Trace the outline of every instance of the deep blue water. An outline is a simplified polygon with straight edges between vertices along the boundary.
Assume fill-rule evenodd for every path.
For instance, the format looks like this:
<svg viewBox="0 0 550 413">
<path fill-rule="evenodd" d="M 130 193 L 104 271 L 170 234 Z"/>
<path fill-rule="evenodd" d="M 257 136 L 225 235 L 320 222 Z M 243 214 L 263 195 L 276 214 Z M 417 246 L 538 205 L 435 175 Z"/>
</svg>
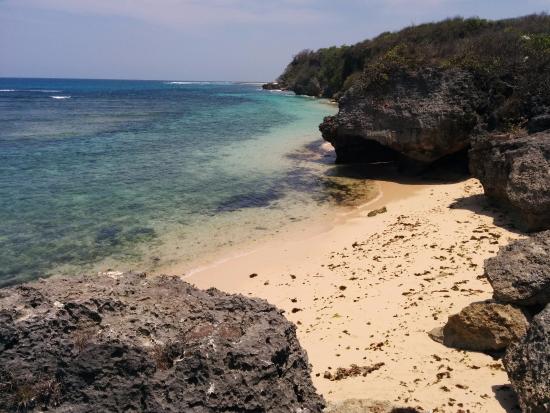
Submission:
<svg viewBox="0 0 550 413">
<path fill-rule="evenodd" d="M 304 178 L 285 154 L 318 138 L 317 124 L 334 108 L 314 100 L 260 90 L 259 85 L 222 83 L 174 83 L 159 81 L 0 79 L 0 285 L 26 280 L 58 271 L 76 268 L 88 269 L 99 263 L 128 262 L 138 266 L 147 254 L 156 256 L 169 239 L 177 248 L 198 255 L 209 239 L 238 242 L 236 223 L 257 227 L 259 222 L 280 219 L 289 207 L 276 202 L 286 195 L 290 177 L 304 184 Z M 279 209 L 278 215 L 264 216 L 266 208 Z M 310 192 L 311 188 L 306 181 L 302 192 Z"/>
</svg>

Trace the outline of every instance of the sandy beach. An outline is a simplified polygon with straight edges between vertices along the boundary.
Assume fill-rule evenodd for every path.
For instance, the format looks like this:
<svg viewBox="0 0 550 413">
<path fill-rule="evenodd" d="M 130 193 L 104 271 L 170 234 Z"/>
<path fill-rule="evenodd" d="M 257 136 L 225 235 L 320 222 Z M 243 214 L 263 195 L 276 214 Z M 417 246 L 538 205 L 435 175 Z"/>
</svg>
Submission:
<svg viewBox="0 0 550 413">
<path fill-rule="evenodd" d="M 496 254 L 499 247 L 519 237 L 504 216 L 487 206 L 480 183 L 473 178 L 458 182 L 414 185 L 380 181 L 381 196 L 372 202 L 336 219 L 332 228 L 272 241 L 187 273 L 185 280 L 201 288 L 215 287 L 225 291 L 263 298 L 284 310 L 287 317 L 297 324 L 299 340 L 308 353 L 313 369 L 314 384 L 329 402 L 355 397 L 383 400 L 436 412 L 495 412 L 512 411 L 516 401 L 511 396 L 507 377 L 499 361 L 486 354 L 454 350 L 432 341 L 427 332 L 443 325 L 449 315 L 457 312 L 470 303 L 491 298 L 491 287 L 483 277 L 483 260 Z M 363 368 L 357 376 L 335 375 L 337 368 L 349 369 L 353 364 Z M 162 268 L 165 273 L 182 275 L 182 267 Z M 387 212 L 369 216 L 369 212 L 386 206 Z"/>
</svg>

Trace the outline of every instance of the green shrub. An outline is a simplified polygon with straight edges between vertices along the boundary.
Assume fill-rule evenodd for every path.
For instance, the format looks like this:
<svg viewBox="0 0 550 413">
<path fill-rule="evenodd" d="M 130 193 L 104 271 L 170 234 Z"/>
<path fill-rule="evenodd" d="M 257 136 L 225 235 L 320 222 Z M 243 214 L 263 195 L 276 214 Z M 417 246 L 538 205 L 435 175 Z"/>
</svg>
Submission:
<svg viewBox="0 0 550 413">
<path fill-rule="evenodd" d="M 430 23 L 408 27 L 398 32 L 385 32 L 370 40 L 363 41 L 352 46 L 330 47 L 315 51 L 305 50 L 297 54 L 278 80 L 291 89 L 296 89 L 314 79 L 319 83 L 322 97 L 338 96 L 358 82 L 382 83 L 388 79 L 388 74 L 395 70 L 415 70 L 427 66 L 437 67 L 445 69 L 456 68 L 472 71 L 482 79 L 505 77 L 514 83 L 514 87 L 521 93 L 539 95 L 548 89 L 550 42 L 550 17 L 544 13 L 513 19 L 494 21 L 477 18 L 452 18 L 436 23 Z"/>
</svg>

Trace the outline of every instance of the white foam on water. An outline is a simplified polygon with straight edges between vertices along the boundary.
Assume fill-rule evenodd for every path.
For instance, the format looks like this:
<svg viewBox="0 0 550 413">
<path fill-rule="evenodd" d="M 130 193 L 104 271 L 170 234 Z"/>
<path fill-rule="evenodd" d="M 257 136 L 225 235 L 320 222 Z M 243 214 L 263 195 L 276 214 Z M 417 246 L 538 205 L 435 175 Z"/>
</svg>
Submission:
<svg viewBox="0 0 550 413">
<path fill-rule="evenodd" d="M 294 96 L 295 94 L 294 92 L 285 90 L 275 89 L 273 90 L 267 90 L 267 92 L 268 92 L 276 94 L 280 94 L 288 96 Z M 261 90 L 263 90 L 262 88 Z M 300 97 L 302 97 L 301 95 Z"/>
<path fill-rule="evenodd" d="M 62 92 L 62 90 L 58 90 L 40 89 L 28 89 L 30 90 L 25 90 L 31 92 L 50 93 L 57 93 Z"/>
<path fill-rule="evenodd" d="M 58 93 L 63 92 L 62 90 L 48 89 L 0 89 L 0 92 L 28 92 L 47 93 Z"/>
<path fill-rule="evenodd" d="M 61 90 L 41 89 L 0 89 L 0 92 L 30 92 L 49 93 L 59 93 L 63 91 Z"/>
<path fill-rule="evenodd" d="M 72 96 L 50 96 L 51 98 L 59 100 L 68 99 L 72 98 L 70 97 Z"/>
</svg>

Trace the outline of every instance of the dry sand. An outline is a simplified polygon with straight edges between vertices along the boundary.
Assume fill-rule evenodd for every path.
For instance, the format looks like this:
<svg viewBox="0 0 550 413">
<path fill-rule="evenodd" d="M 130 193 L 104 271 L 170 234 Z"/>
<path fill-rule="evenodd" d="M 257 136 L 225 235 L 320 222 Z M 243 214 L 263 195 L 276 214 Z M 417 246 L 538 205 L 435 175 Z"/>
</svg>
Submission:
<svg viewBox="0 0 550 413">
<path fill-rule="evenodd" d="M 337 225 L 316 233 L 268 242 L 254 250 L 196 270 L 185 279 L 201 288 L 214 287 L 226 291 L 264 298 L 285 311 L 288 318 L 297 324 L 300 342 L 307 351 L 313 368 L 313 380 L 318 390 L 330 401 L 352 398 L 372 398 L 439 412 L 511 412 L 515 403 L 508 385 L 508 380 L 500 362 L 485 354 L 450 349 L 431 340 L 426 332 L 444 324 L 449 315 L 457 312 L 471 302 L 491 298 L 491 287 L 483 277 L 483 259 L 495 255 L 499 247 L 520 236 L 513 232 L 503 216 L 485 205 L 482 188 L 476 179 L 456 183 L 412 186 L 380 181 L 383 197 L 341 219 Z M 338 367 L 348 368 L 352 365 L 380 367 L 366 374 L 334 381 L 325 377 L 325 371 L 334 374 Z M 368 211 L 387 206 L 386 212 L 369 218 Z M 163 268 L 165 273 L 181 273 L 182 267 Z"/>
</svg>

